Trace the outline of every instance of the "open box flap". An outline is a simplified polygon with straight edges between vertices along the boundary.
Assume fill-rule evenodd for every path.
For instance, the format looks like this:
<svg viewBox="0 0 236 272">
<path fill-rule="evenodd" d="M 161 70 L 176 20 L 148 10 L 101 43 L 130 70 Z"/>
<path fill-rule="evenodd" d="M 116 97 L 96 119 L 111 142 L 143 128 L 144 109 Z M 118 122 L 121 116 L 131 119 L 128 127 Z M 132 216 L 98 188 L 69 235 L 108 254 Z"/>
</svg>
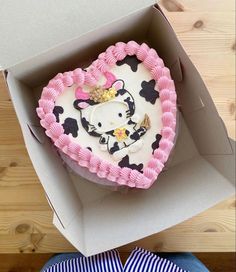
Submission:
<svg viewBox="0 0 236 272">
<path fill-rule="evenodd" d="M 79 0 L 49 0 L 45 1 L 31 0 L 11 0 L 7 1 L 1 1 L 0 18 L 0 35 L 1 39 L 0 48 L 0 68 L 6 69 L 16 64 L 39 54 L 58 45 L 104 25 L 121 17 L 129 14 L 134 11 L 154 3 L 154 0 L 108 0 L 97 0 L 93 1 Z"/>
<path fill-rule="evenodd" d="M 84 229 L 83 220 L 81 220 L 81 217 L 76 216 L 69 226 L 68 225 L 65 229 L 62 225 L 55 212 L 53 215 L 53 223 L 55 226 L 61 233 L 75 248 L 79 249 L 82 253 L 86 251 L 86 246 L 84 242 L 84 235 L 83 231 Z"/>
<path fill-rule="evenodd" d="M 234 187 L 229 180 L 220 173 L 217 168 L 213 166 L 203 157 L 197 151 L 195 144 L 182 116 L 180 115 L 179 133 L 176 144 L 173 156 L 168 169 L 159 176 L 157 182 L 148 190 L 129 190 L 128 193 L 112 192 L 105 194 L 100 189 L 96 189 L 95 185 L 87 183 L 77 184 L 79 193 L 88 200 L 83 211 L 84 241 L 86 247 L 79 248 L 84 255 L 88 256 L 129 243 L 164 230 L 192 217 L 197 214 L 214 205 L 220 201 L 234 194 Z M 96 231 L 93 230 L 96 223 Z M 135 243 L 139 246 L 139 241 Z M 214 194 L 210 193 L 214 190 Z"/>
<path fill-rule="evenodd" d="M 209 162 L 224 176 L 235 186 L 235 181 L 236 183 L 235 177 L 236 173 L 235 158 L 235 147 L 236 143 L 234 140 L 230 139 L 229 138 L 232 149 L 232 153 L 219 155 L 208 155 L 204 156 L 208 162 Z"/>
<path fill-rule="evenodd" d="M 168 175 L 162 174 L 150 190 L 142 191 L 138 190 L 134 190 L 126 194 L 111 194 L 96 203 L 92 203 L 85 208 L 84 213 L 84 230 L 86 249 L 82 252 L 87 256 L 99 253 L 112 248 L 121 246 L 161 231 L 177 224 L 201 212 L 233 194 L 234 192 L 233 186 L 213 167 L 202 156 L 198 156 L 168 170 Z M 214 193 L 208 193 L 214 190 Z"/>
<path fill-rule="evenodd" d="M 17 116 L 21 127 L 28 153 L 33 164 L 35 170 L 45 190 L 50 203 L 64 228 L 73 220 L 75 216 L 82 216 L 82 211 L 81 213 L 82 206 L 79 200 L 66 170 L 62 165 L 59 156 L 57 156 L 55 149 L 46 136 L 44 140 L 37 138 L 42 137 L 43 133 L 37 133 L 36 130 L 32 130 L 33 127 L 37 127 L 38 121 L 35 110 L 36 104 L 34 107 L 35 100 L 31 90 L 12 76 L 9 72 L 6 78 L 8 86 L 9 86 L 10 94 L 15 99 L 12 99 Z M 38 126 L 38 130 L 42 130 L 44 129 Z M 34 124 L 33 126 L 28 124 Z"/>
<path fill-rule="evenodd" d="M 108 24 L 94 31 L 91 31 L 68 42 L 63 43 L 34 57 L 15 65 L 9 69 L 14 75 L 15 77 L 19 78 L 29 86 L 32 87 L 37 87 L 46 83 L 59 72 L 71 71 L 79 67 L 84 68 L 91 64 L 91 61 L 96 59 L 101 52 L 105 51 L 107 47 L 119 41 L 129 41 L 131 36 L 133 40 L 143 41 L 144 37 L 148 30 L 154 9 L 152 5 L 132 13 L 132 16 L 126 16 Z"/>
</svg>

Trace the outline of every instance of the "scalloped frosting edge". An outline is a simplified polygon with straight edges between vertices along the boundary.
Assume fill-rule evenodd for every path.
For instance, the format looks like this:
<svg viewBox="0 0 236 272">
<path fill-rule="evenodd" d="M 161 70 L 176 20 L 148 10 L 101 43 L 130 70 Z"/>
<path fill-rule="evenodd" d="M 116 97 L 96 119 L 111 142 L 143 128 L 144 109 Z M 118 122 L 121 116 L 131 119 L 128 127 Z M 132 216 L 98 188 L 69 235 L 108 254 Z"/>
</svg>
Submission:
<svg viewBox="0 0 236 272">
<path fill-rule="evenodd" d="M 134 41 L 130 41 L 127 43 L 119 42 L 114 45 L 108 47 L 105 52 L 99 55 L 97 60 L 93 61 L 86 71 L 78 68 L 73 71 L 57 74 L 43 89 L 38 108 L 36 110 L 39 117 L 41 126 L 45 128 L 47 137 L 50 137 L 56 147 L 60 149 L 72 159 L 76 161 L 80 166 L 85 167 L 92 173 L 96 173 L 98 177 L 107 179 L 117 184 L 132 187 L 147 189 L 153 184 L 162 170 L 166 161 L 167 161 L 174 144 L 176 124 L 176 116 L 177 108 L 176 104 L 177 98 L 174 82 L 171 78 L 169 69 L 163 65 L 164 63 L 155 50 L 151 48 L 145 43 L 139 44 Z M 144 65 L 150 72 L 158 87 L 162 111 L 162 128 L 160 133 L 162 137 L 159 143 L 159 146 L 154 152 L 146 167 L 143 168 L 143 173 L 126 167 L 120 167 L 112 164 L 100 158 L 87 149 L 72 141 L 68 135 L 64 134 L 64 130 L 61 124 L 57 122 L 53 111 L 55 104 L 56 98 L 63 92 L 66 87 L 71 87 L 74 83 L 81 87 L 85 84 L 91 86 L 96 86 L 97 80 L 107 71 L 119 61 L 123 60 L 127 55 L 131 56 L 135 55 Z"/>
</svg>

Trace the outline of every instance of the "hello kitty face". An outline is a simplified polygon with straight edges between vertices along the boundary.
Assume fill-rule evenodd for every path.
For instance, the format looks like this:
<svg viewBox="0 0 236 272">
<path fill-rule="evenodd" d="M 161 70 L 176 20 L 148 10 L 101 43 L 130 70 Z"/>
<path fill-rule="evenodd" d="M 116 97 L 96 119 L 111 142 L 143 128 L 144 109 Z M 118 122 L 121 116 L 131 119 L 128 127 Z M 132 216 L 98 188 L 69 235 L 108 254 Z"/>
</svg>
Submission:
<svg viewBox="0 0 236 272">
<path fill-rule="evenodd" d="M 95 127 L 97 133 L 101 133 L 102 134 L 108 131 L 110 131 L 119 127 L 126 125 L 128 121 L 127 116 L 128 107 L 127 103 L 126 103 L 119 101 L 113 100 L 98 105 L 94 107 L 91 113 L 89 123 Z"/>
<path fill-rule="evenodd" d="M 77 99 L 74 103 L 74 107 L 80 111 L 81 117 L 81 122 L 84 128 L 90 135 L 98 137 L 105 133 L 126 125 L 130 119 L 130 117 L 134 114 L 135 108 L 134 100 L 131 94 L 124 88 L 124 84 L 123 80 L 116 80 L 111 87 L 115 91 L 115 95 L 107 101 L 103 102 L 99 102 L 95 101 L 88 96 L 84 96 L 85 99 Z"/>
</svg>

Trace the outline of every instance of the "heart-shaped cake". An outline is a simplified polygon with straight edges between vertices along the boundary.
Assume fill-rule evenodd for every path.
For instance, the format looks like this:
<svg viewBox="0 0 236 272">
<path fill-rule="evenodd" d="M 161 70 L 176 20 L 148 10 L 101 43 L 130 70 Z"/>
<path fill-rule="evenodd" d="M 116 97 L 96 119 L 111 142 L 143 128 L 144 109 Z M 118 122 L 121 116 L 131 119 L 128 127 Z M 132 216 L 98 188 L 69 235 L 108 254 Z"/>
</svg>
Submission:
<svg viewBox="0 0 236 272">
<path fill-rule="evenodd" d="M 75 168 L 82 169 L 94 174 L 95 178 L 89 179 L 98 182 L 105 179 L 110 184 L 141 188 L 149 188 L 157 178 L 169 156 L 174 144 L 176 123 L 176 94 L 173 80 L 171 78 L 169 69 L 165 67 L 163 62 L 155 50 L 151 48 L 145 43 L 139 44 L 133 41 L 127 43 L 119 42 L 111 46 L 103 53 L 86 69 L 78 68 L 71 72 L 60 73 L 54 78 L 43 89 L 37 110 L 41 125 L 46 129 L 46 135 L 50 137 L 54 144 L 63 155 L 64 160 Z"/>
</svg>

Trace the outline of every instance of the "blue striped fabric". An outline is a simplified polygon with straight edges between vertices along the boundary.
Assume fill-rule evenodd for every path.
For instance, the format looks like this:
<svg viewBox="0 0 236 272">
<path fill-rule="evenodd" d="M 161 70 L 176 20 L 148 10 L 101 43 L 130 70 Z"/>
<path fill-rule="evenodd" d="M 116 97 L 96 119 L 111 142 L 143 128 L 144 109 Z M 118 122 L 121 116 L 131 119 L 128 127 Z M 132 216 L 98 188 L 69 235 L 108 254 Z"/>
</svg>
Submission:
<svg viewBox="0 0 236 272">
<path fill-rule="evenodd" d="M 89 257 L 74 258 L 53 265 L 43 272 L 188 272 L 178 267 L 172 262 L 166 259 L 161 258 L 158 256 L 146 250 L 139 248 L 135 248 L 127 260 L 124 266 L 122 265 L 118 251 L 113 250 Z"/>
</svg>

